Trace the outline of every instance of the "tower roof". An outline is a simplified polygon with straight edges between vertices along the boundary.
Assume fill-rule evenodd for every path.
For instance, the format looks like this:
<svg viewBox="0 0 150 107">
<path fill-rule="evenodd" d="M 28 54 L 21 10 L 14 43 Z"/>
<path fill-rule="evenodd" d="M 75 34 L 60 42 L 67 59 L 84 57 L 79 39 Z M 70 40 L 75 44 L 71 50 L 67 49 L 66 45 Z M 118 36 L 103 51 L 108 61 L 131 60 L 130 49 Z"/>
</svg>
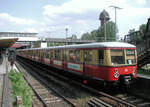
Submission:
<svg viewBox="0 0 150 107">
<path fill-rule="evenodd" d="M 105 11 L 105 9 L 100 13 L 99 20 L 103 20 L 105 18 L 107 20 L 109 20 L 109 18 L 110 20 L 109 15 L 107 11 Z"/>
</svg>

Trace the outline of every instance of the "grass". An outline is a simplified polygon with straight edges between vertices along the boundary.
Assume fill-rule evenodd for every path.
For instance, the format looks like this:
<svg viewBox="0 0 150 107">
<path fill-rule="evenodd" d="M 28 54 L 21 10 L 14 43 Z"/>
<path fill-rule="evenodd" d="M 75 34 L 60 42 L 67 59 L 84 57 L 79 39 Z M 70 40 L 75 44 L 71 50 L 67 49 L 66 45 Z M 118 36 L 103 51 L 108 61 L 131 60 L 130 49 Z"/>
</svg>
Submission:
<svg viewBox="0 0 150 107">
<path fill-rule="evenodd" d="M 12 83 L 13 94 L 13 98 L 16 99 L 16 96 L 21 96 L 22 100 L 22 104 L 21 107 L 23 106 L 24 107 L 32 107 L 32 99 L 33 93 L 31 89 L 27 84 L 23 78 L 22 74 L 21 73 L 16 71 L 15 69 L 14 71 L 10 71 L 9 73 L 9 77 Z"/>
<path fill-rule="evenodd" d="M 138 69 L 138 73 L 140 74 L 149 75 L 150 77 L 150 68 L 146 69 Z"/>
</svg>

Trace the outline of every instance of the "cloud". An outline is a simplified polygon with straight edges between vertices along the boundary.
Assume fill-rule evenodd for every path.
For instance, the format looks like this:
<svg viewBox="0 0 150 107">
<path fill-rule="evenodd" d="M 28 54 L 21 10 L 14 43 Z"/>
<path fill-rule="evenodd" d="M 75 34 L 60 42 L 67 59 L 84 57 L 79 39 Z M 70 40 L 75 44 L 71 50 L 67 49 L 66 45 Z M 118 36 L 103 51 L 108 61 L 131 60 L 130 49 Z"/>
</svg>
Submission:
<svg viewBox="0 0 150 107">
<path fill-rule="evenodd" d="M 150 9 L 145 7 L 147 0 L 132 0 L 134 1 L 126 0 L 81 0 L 71 0 L 71 1 L 64 3 L 65 4 L 54 6 L 56 5 L 47 5 L 43 7 L 44 9 L 43 15 L 47 22 L 49 26 L 55 26 L 55 28 L 59 28 L 60 26 L 65 28 L 67 25 L 72 27 L 71 33 L 72 32 L 78 32 L 79 35 L 83 33 L 83 31 L 88 32 L 93 31 L 91 30 L 97 29 L 100 25 L 100 23 L 98 19 L 99 17 L 100 12 L 104 9 L 109 12 L 112 21 L 113 20 L 114 22 L 114 10 L 113 8 L 109 8 L 109 6 L 113 5 L 118 6 L 124 8 L 120 10 L 117 10 L 117 19 L 119 31 L 120 31 L 119 34 L 123 35 L 127 34 L 129 29 L 133 29 L 134 27 L 138 28 L 136 27 L 141 24 L 146 23 L 145 20 L 149 17 Z M 134 6 L 137 5 L 141 7 Z"/>
<path fill-rule="evenodd" d="M 137 3 L 141 5 L 145 5 L 146 4 L 146 0 L 137 0 Z"/>
<path fill-rule="evenodd" d="M 43 13 L 38 13 L 43 15 L 37 19 L 39 19 L 39 20 L 23 18 L 13 16 L 7 13 L 0 13 L 0 23 L 1 31 L 12 31 L 19 31 L 40 32 L 49 32 L 48 34 L 46 33 L 48 36 L 51 35 L 51 37 L 65 37 L 66 34 L 65 29 L 68 28 L 69 37 L 73 34 L 77 34 L 79 38 L 83 33 L 87 32 L 91 32 L 93 30 L 97 29 L 100 25 L 99 18 L 100 12 L 102 12 L 104 8 L 109 14 L 112 21 L 115 21 L 115 17 L 114 13 L 115 13 L 114 9 L 109 7 L 110 6 L 114 5 L 122 8 L 124 9 L 118 10 L 117 11 L 117 23 L 119 30 L 119 35 L 123 35 L 127 34 L 129 29 L 137 28 L 137 30 L 140 24 L 146 23 L 148 17 L 150 17 L 150 7 L 148 4 L 150 1 L 148 0 L 96 0 L 71 0 L 60 4 L 54 5 L 48 4 L 42 7 L 43 9 Z"/>
<path fill-rule="evenodd" d="M 15 17 L 10 15 L 6 13 L 0 13 L 0 21 L 2 22 L 6 22 L 14 24 L 23 25 L 32 25 L 38 22 L 34 21 L 36 20 L 22 18 Z"/>
<path fill-rule="evenodd" d="M 23 31 L 28 32 L 36 32 L 37 34 L 38 30 L 35 28 L 28 28 Z"/>
<path fill-rule="evenodd" d="M 0 13 L 0 31 L 3 31 L 1 32 L 5 31 L 5 32 L 9 31 L 24 32 L 38 32 L 38 28 L 39 29 L 38 27 L 42 24 L 38 23 L 38 21 L 31 19 L 22 18 L 18 17 L 11 16 L 10 14 L 6 13 Z"/>
</svg>

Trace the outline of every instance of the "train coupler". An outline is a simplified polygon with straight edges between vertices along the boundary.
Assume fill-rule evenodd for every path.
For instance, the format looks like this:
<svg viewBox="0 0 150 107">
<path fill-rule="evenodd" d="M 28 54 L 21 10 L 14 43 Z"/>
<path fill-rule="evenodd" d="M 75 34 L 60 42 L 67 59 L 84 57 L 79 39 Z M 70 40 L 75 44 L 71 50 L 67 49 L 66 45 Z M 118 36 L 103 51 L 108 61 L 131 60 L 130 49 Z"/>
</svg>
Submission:
<svg viewBox="0 0 150 107">
<path fill-rule="evenodd" d="M 125 85 L 130 85 L 131 84 L 131 80 L 132 80 L 131 76 L 125 76 L 121 78 L 121 83 L 123 83 Z"/>
</svg>

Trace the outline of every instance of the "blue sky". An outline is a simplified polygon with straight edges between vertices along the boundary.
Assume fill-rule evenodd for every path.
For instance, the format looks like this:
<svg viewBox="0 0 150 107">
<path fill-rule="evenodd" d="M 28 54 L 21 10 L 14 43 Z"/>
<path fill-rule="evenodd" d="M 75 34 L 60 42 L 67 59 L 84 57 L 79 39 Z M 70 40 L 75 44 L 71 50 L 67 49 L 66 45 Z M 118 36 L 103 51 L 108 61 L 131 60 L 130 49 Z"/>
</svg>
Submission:
<svg viewBox="0 0 150 107">
<path fill-rule="evenodd" d="M 100 12 L 104 9 L 109 12 L 111 20 L 114 21 L 114 10 L 108 6 L 112 5 L 114 5 L 124 8 L 122 9 L 117 11 L 117 23 L 120 37 L 128 33 L 129 29 L 134 29 L 132 28 L 138 29 L 139 25 L 140 25 L 147 22 L 147 20 L 150 16 L 150 1 L 148 0 L 0 0 L 0 32 L 6 31 L 25 32 L 38 32 L 39 36 L 46 37 L 59 37 L 64 38 L 65 36 L 65 28 L 69 28 L 69 36 L 76 33 L 79 39 L 81 35 L 86 32 L 90 32 L 95 29 L 97 29 L 100 25 L 100 23 L 98 19 Z"/>
<path fill-rule="evenodd" d="M 26 18 L 31 18 L 38 19 L 42 17 L 43 8 L 44 6 L 49 4 L 52 5 L 60 5 L 68 0 L 1 0 L 0 3 L 1 1 L 0 6 L 0 13 L 10 13 L 8 14 L 13 15 L 17 17 Z"/>
</svg>

